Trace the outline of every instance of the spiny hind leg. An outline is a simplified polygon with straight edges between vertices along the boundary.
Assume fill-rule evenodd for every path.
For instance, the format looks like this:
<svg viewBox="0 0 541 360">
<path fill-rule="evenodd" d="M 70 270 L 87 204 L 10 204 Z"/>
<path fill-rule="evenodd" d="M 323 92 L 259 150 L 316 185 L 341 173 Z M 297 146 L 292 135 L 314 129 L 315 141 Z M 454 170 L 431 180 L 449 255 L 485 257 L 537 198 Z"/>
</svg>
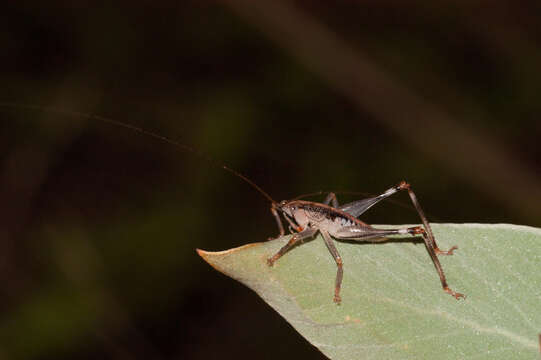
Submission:
<svg viewBox="0 0 541 360">
<path fill-rule="evenodd" d="M 457 246 L 453 246 L 448 250 L 441 250 L 437 245 L 433 233 L 426 216 L 423 211 L 417 198 L 415 194 L 411 188 L 411 185 L 405 181 L 403 181 L 398 184 L 396 188 L 399 190 L 407 190 L 411 200 L 423 224 L 426 231 L 426 235 L 425 242 L 436 254 L 447 255 L 452 255 L 454 251 L 459 248 Z"/>
<path fill-rule="evenodd" d="M 336 238 L 350 240 L 359 240 L 378 241 L 383 240 L 390 235 L 406 235 L 408 234 L 412 236 L 421 235 L 425 243 L 425 247 L 431 258 L 440 278 L 441 283 L 443 290 L 457 299 L 466 297 L 463 294 L 455 292 L 448 287 L 445 275 L 442 267 L 437 256 L 437 253 L 433 245 L 434 243 L 429 237 L 426 230 L 420 226 L 397 229 L 378 229 L 365 226 L 351 226 L 349 227 L 344 227 L 335 234 L 333 234 Z M 452 247 L 450 251 L 454 249 Z"/>
<path fill-rule="evenodd" d="M 435 248 L 432 246 L 436 242 L 431 241 L 424 228 L 420 227 L 419 226 L 416 233 L 422 235 L 427 250 L 439 275 L 441 284 L 444 291 L 454 297 L 458 300 L 466 297 L 461 293 L 455 292 L 454 290 L 450 289 L 447 283 L 445 275 L 442 267 L 436 254 L 439 253 L 447 255 L 451 255 L 455 247 L 452 247 L 448 252 L 443 252 L 440 250 L 436 251 L 437 248 Z"/>
<path fill-rule="evenodd" d="M 436 254 L 441 255 L 453 255 L 454 251 L 454 250 L 458 249 L 458 246 L 454 245 L 456 246 L 452 246 L 449 250 L 445 251 L 442 250 L 437 247 L 434 248 Z"/>
</svg>

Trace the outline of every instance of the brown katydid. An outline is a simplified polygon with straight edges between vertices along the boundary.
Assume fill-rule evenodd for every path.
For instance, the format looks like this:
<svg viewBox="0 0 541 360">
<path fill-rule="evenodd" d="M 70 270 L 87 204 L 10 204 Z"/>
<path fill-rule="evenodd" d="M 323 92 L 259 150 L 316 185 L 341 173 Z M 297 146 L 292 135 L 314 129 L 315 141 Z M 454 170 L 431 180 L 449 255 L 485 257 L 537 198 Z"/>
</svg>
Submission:
<svg viewBox="0 0 541 360">
<path fill-rule="evenodd" d="M 217 163 L 214 159 L 187 145 L 150 131 L 125 123 L 100 116 L 78 112 L 25 104 L 0 103 L 0 107 L 4 107 L 35 110 L 74 116 L 101 121 L 129 129 L 160 140 L 197 155 L 240 178 L 260 193 L 271 202 L 271 211 L 276 221 L 279 231 L 279 236 L 284 236 L 285 232 L 280 214 L 288 222 L 290 232 L 294 234 L 285 245 L 276 253 L 267 259 L 267 264 L 271 266 L 290 249 L 295 245 L 303 240 L 312 238 L 320 232 L 329 251 L 333 257 L 337 265 L 334 294 L 334 302 L 338 304 L 341 302 L 340 292 L 343 275 L 343 262 L 334 244 L 333 239 L 379 242 L 387 240 L 386 236 L 395 235 L 402 235 L 421 236 L 439 276 L 443 290 L 457 299 L 466 297 L 450 289 L 437 255 L 451 255 L 457 247 L 455 246 L 446 251 L 440 250 L 437 245 L 431 228 L 414 192 L 409 184 L 403 181 L 377 196 L 366 198 L 339 206 L 335 193 L 329 193 L 324 202 L 320 203 L 311 201 L 296 199 L 277 202 L 267 193 L 250 179 L 225 165 Z M 375 228 L 361 221 L 357 218 L 370 208 L 382 200 L 402 190 L 406 190 L 422 222 L 422 226 L 393 229 L 385 229 Z"/>
<path fill-rule="evenodd" d="M 334 303 L 341 303 L 340 292 L 343 274 L 343 262 L 331 238 L 346 240 L 373 241 L 371 242 L 385 241 L 388 235 L 421 235 L 423 239 L 427 250 L 437 270 L 444 291 L 458 299 L 466 297 L 450 289 L 437 255 L 451 255 L 457 247 L 455 246 L 446 251 L 440 250 L 437 245 L 431 228 L 415 194 L 408 183 L 402 181 L 397 185 L 390 188 L 380 195 L 352 202 L 340 206 L 334 193 L 330 193 L 323 203 L 300 200 L 283 201 L 279 203 L 272 200 L 268 194 L 262 192 L 272 203 L 271 210 L 276 220 L 280 232 L 280 236 L 284 236 L 284 228 L 279 215 L 280 212 L 288 223 L 291 232 L 296 232 L 286 244 L 275 254 L 267 260 L 269 267 L 298 242 L 321 233 L 326 245 L 337 264 L 337 273 L 335 283 Z M 394 229 L 384 229 L 374 228 L 356 218 L 380 201 L 402 190 L 407 190 L 413 204 L 421 219 L 423 226 Z"/>
</svg>

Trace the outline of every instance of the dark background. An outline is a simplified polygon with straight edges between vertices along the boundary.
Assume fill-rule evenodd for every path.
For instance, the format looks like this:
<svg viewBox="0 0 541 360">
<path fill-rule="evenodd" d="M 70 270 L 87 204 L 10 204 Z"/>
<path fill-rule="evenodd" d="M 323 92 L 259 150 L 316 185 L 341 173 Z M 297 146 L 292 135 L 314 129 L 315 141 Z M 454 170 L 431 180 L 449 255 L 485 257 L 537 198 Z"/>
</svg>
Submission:
<svg viewBox="0 0 541 360">
<path fill-rule="evenodd" d="M 320 358 L 324 357 L 251 291 L 212 269 L 197 256 L 194 249 L 221 250 L 263 240 L 277 232 L 266 200 L 248 185 L 200 157 L 125 128 L 67 113 L 73 111 L 96 114 L 143 128 L 190 145 L 248 176 L 278 200 L 320 190 L 380 192 L 403 179 L 409 180 L 432 221 L 507 223 L 541 226 L 540 135 L 541 46 L 540 2 L 510 2 L 346 1 L 258 1 L 231 0 L 220 2 L 201 1 L 100 3 L 41 2 L 31 5 L 4 3 L 0 15 L 0 226 L 0 358 L 5 359 L 82 359 L 105 358 L 134 359 L 239 359 Z M 418 223 L 415 212 L 388 202 L 368 212 L 363 220 L 374 223 Z M 14 103 L 50 107 L 52 111 L 13 107 Z M 407 205 L 407 195 L 396 197 Z M 355 197 L 342 195 L 342 201 Z"/>
</svg>

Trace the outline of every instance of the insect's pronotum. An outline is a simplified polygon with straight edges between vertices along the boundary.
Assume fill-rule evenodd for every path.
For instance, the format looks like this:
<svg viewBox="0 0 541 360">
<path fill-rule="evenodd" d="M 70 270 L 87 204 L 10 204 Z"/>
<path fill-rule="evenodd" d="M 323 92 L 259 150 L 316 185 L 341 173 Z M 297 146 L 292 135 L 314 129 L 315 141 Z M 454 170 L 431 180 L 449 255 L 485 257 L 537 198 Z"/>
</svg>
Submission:
<svg viewBox="0 0 541 360">
<path fill-rule="evenodd" d="M 225 165 L 220 165 L 208 156 L 187 145 L 150 131 L 122 122 L 99 116 L 77 112 L 31 105 L 13 104 L 4 104 L 0 103 L 0 107 L 6 107 L 38 110 L 75 116 L 97 120 L 133 130 L 140 133 L 163 141 L 195 154 L 240 178 L 260 193 L 271 202 L 271 211 L 276 221 L 280 237 L 285 234 L 284 228 L 280 215 L 286 220 L 293 235 L 287 243 L 279 251 L 268 258 L 267 262 L 270 267 L 293 246 L 304 239 L 311 238 L 320 233 L 329 251 L 337 264 L 337 270 L 334 293 L 334 303 L 341 303 L 340 292 L 343 274 L 343 262 L 334 244 L 333 239 L 353 240 L 378 242 L 385 241 L 388 235 L 402 235 L 421 236 L 439 276 L 443 290 L 457 299 L 464 298 L 464 295 L 450 289 L 437 255 L 451 255 L 457 247 L 455 246 L 446 251 L 440 250 L 437 245 L 433 233 L 426 217 L 410 185 L 403 181 L 377 196 L 339 205 L 335 193 L 329 193 L 325 201 L 321 203 L 296 199 L 277 202 L 267 193 L 247 177 Z M 358 219 L 360 215 L 382 200 L 403 190 L 407 191 L 412 202 L 422 222 L 423 226 L 395 229 L 376 229 Z"/>
</svg>

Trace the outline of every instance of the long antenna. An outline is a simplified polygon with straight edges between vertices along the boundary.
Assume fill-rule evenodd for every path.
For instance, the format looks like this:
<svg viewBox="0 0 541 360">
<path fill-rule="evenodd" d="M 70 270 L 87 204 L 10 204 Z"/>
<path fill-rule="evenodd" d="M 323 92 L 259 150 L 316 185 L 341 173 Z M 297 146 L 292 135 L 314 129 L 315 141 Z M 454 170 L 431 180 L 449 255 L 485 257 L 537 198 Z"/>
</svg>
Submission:
<svg viewBox="0 0 541 360">
<path fill-rule="evenodd" d="M 0 108 L 9 108 L 40 111 L 83 118 L 83 119 L 96 120 L 116 126 L 125 128 L 133 131 L 165 142 L 181 149 L 185 151 L 190 152 L 204 159 L 215 166 L 223 169 L 242 179 L 260 193 L 273 204 L 277 203 L 272 197 L 254 182 L 241 173 L 219 162 L 210 156 L 188 145 L 151 131 L 126 123 L 98 115 L 57 108 L 37 105 L 14 103 L 8 103 L 0 102 Z"/>
</svg>

